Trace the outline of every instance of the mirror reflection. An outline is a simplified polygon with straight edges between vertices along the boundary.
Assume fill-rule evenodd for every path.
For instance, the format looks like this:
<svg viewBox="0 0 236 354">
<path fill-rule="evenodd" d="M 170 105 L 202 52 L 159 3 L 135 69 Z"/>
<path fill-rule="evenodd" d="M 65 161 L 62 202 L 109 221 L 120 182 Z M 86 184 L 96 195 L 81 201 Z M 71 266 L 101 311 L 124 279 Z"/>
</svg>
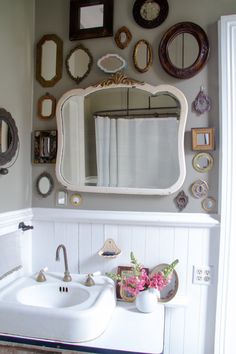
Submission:
<svg viewBox="0 0 236 354">
<path fill-rule="evenodd" d="M 170 59 L 172 63 L 175 67 L 183 69 L 191 66 L 197 60 L 199 53 L 199 47 L 198 43 L 196 39 L 192 34 L 186 33 L 182 33 L 180 34 L 179 34 L 173 39 L 168 48 L 168 52 Z"/>
<path fill-rule="evenodd" d="M 36 185 L 37 190 L 39 194 L 43 197 L 47 197 L 52 192 L 54 185 L 53 179 L 49 173 L 44 172 L 37 178 Z"/>
<path fill-rule="evenodd" d="M 78 83 L 82 81 L 89 73 L 90 72 L 93 60 L 89 50 L 82 45 L 79 45 L 73 49 L 72 50 L 69 54 L 66 59 L 66 65 L 67 71 L 70 77 Z"/>
<path fill-rule="evenodd" d="M 91 87 L 86 90 L 86 95 L 81 89 L 71 96 L 64 95 L 58 104 L 58 113 L 57 118 L 61 144 L 58 147 L 58 157 L 56 165 L 57 176 L 60 182 L 73 190 L 83 191 L 106 192 L 111 191 L 115 193 L 146 194 L 167 194 L 184 180 L 185 174 L 184 151 L 178 137 L 182 135 L 182 142 L 187 110 L 187 101 L 180 91 L 170 86 L 156 87 L 138 85 L 129 87 L 118 85 L 111 88 Z"/>
<path fill-rule="evenodd" d="M 8 124 L 3 120 L 0 120 L 0 153 L 5 153 L 8 149 L 11 143 L 11 135 Z"/>
<path fill-rule="evenodd" d="M 86 6 L 81 7 L 80 12 L 80 29 L 85 29 L 99 27 L 103 27 L 103 25 L 104 19 L 103 21 L 104 15 L 104 6 L 105 5 L 101 4 L 100 5 Z"/>
<path fill-rule="evenodd" d="M 193 161 L 193 167 L 199 172 L 207 172 L 211 170 L 213 166 L 214 162 L 212 155 L 208 153 L 198 153 L 198 154 L 194 156 Z"/>
<path fill-rule="evenodd" d="M 153 58 L 152 49 L 151 45 L 145 40 L 140 40 L 135 44 L 133 55 L 134 65 L 137 70 L 142 73 L 148 71 L 152 63 Z"/>
<path fill-rule="evenodd" d="M 123 69 L 126 65 L 126 61 L 120 56 L 116 54 L 107 54 L 99 59 L 97 63 L 99 68 L 106 73 L 115 73 Z"/>
</svg>

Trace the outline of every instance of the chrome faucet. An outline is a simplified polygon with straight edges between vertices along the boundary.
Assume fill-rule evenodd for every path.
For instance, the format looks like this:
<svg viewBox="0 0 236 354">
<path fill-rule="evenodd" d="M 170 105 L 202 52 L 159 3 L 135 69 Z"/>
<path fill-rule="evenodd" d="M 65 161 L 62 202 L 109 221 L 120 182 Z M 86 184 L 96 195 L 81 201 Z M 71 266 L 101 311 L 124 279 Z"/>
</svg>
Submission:
<svg viewBox="0 0 236 354">
<path fill-rule="evenodd" d="M 57 247 L 56 252 L 56 261 L 59 261 L 60 259 L 59 255 L 61 248 L 63 251 L 64 258 L 65 270 L 63 280 L 63 281 L 68 282 L 72 281 L 72 278 L 69 271 L 68 267 L 68 263 L 66 247 L 62 244 L 61 244 Z"/>
</svg>

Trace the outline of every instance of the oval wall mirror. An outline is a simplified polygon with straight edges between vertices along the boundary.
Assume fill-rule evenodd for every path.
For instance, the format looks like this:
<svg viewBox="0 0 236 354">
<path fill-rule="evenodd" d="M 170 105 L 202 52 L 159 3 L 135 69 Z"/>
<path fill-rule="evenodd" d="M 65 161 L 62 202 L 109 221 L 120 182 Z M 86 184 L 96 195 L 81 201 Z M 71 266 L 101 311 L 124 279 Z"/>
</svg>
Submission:
<svg viewBox="0 0 236 354">
<path fill-rule="evenodd" d="M 152 49 L 152 48 L 148 41 L 142 39 L 137 42 L 134 48 L 133 55 L 133 59 L 134 65 L 137 71 L 139 71 L 141 73 L 148 71 L 152 63 L 153 58 Z"/>
<path fill-rule="evenodd" d="M 54 183 L 52 178 L 50 174 L 46 172 L 43 173 L 38 176 L 36 183 L 36 187 L 38 192 L 42 197 L 46 197 L 51 194 L 52 191 L 54 187 Z"/>
<path fill-rule="evenodd" d="M 126 26 L 122 26 L 116 33 L 114 38 L 117 46 L 121 49 L 122 49 L 126 48 L 129 44 L 132 38 L 132 35 L 128 28 Z"/>
<path fill-rule="evenodd" d="M 77 84 L 83 80 L 89 73 L 91 69 L 93 61 L 92 55 L 91 54 L 89 50 L 82 45 L 80 44 L 71 50 L 66 59 L 66 68 L 69 75 Z"/>
<path fill-rule="evenodd" d="M 54 96 L 49 94 L 50 93 L 46 93 L 46 94 L 40 97 L 38 101 L 38 117 L 42 119 L 50 119 L 54 117 L 55 115 L 56 104 L 56 100 Z"/>
<path fill-rule="evenodd" d="M 10 113 L 3 108 L 0 108 L 0 166 L 2 166 L 6 164 L 12 160 L 15 155 L 16 154 L 19 143 L 18 130 L 16 126 L 15 122 Z"/>
<path fill-rule="evenodd" d="M 133 6 L 133 16 L 137 24 L 144 28 L 154 28 L 162 24 L 168 15 L 169 7 L 167 0 L 136 0 Z"/>
<path fill-rule="evenodd" d="M 125 68 L 126 64 L 126 62 L 122 57 L 117 54 L 107 54 L 103 56 L 98 60 L 97 64 L 100 69 L 106 73 L 115 73 Z"/>
<path fill-rule="evenodd" d="M 44 87 L 49 87 L 53 86 L 61 79 L 62 75 L 63 41 L 55 34 L 49 34 L 44 36 L 43 36 L 37 44 L 36 53 L 36 78 L 39 83 Z"/>
<path fill-rule="evenodd" d="M 198 73 L 204 66 L 208 60 L 209 52 L 209 43 L 208 38 L 204 30 L 197 24 L 190 22 L 181 22 L 168 29 L 162 38 L 159 47 L 159 56 L 160 62 L 163 68 L 167 73 L 176 78 L 185 79 L 192 77 Z"/>
<path fill-rule="evenodd" d="M 165 303 L 168 302 L 173 299 L 176 294 L 178 290 L 179 281 L 177 271 L 176 273 L 175 268 L 173 271 L 171 280 L 169 284 L 160 291 L 160 297 L 159 302 Z M 160 272 L 169 264 L 159 264 L 152 270 L 150 275 L 152 275 L 156 273 Z"/>
<path fill-rule="evenodd" d="M 78 89 L 65 93 L 58 102 L 56 114 L 59 138 L 56 165 L 56 172 L 59 182 L 70 190 L 83 192 L 156 195 L 168 195 L 178 190 L 183 183 L 186 173 L 184 147 L 184 133 L 188 108 L 186 98 L 180 90 L 170 85 L 153 86 L 137 82 L 119 73 L 93 86 L 83 89 Z M 108 130 L 112 133 L 107 135 Z M 111 153 L 113 158 L 109 159 Z"/>
</svg>

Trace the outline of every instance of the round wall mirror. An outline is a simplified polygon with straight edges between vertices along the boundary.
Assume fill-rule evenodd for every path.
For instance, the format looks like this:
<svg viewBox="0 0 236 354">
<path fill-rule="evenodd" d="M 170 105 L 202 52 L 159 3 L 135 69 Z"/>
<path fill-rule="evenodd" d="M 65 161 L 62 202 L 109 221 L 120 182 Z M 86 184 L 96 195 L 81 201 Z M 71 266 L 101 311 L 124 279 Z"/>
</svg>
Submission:
<svg viewBox="0 0 236 354">
<path fill-rule="evenodd" d="M 144 28 L 154 28 L 158 26 L 163 23 L 166 18 L 168 14 L 169 9 L 168 2 L 165 0 L 136 0 L 133 6 L 133 16 L 137 24 Z"/>
<path fill-rule="evenodd" d="M 51 194 L 52 190 L 53 190 L 54 184 L 53 180 L 50 174 L 45 172 L 41 174 L 40 174 L 38 178 L 37 177 L 36 186 L 38 192 L 42 197 L 46 197 Z"/>
<path fill-rule="evenodd" d="M 134 65 L 136 69 L 137 70 L 142 73 L 146 72 L 150 68 L 153 59 L 152 48 L 148 41 L 142 39 L 137 42 L 134 48 L 133 55 L 133 59 Z"/>
<path fill-rule="evenodd" d="M 202 173 L 210 171 L 212 169 L 214 162 L 214 160 L 211 154 L 207 153 L 203 152 L 205 153 L 199 153 L 195 155 L 192 162 L 193 164 L 194 169 L 199 172 L 203 172 Z"/>
<path fill-rule="evenodd" d="M 205 211 L 209 212 L 213 210 L 215 208 L 216 204 L 216 200 L 212 197 L 209 197 L 205 198 L 202 202 L 202 206 Z"/>
<path fill-rule="evenodd" d="M 11 161 L 12 159 L 15 155 L 19 144 L 18 131 L 14 120 L 9 112 L 2 108 L 0 108 L 0 166 L 2 166 Z"/>
<path fill-rule="evenodd" d="M 71 50 L 66 59 L 66 68 L 69 75 L 72 79 L 78 83 L 82 81 L 89 73 L 91 69 L 93 61 L 92 55 L 91 54 L 87 48 L 80 44 L 73 49 Z"/>
<path fill-rule="evenodd" d="M 159 47 L 159 58 L 162 66 L 165 71 L 172 76 L 177 78 L 184 79 L 192 77 L 198 73 L 203 68 L 207 61 L 209 54 L 209 43 L 207 35 L 199 25 L 189 22 L 181 22 L 169 28 L 162 38 Z"/>
<path fill-rule="evenodd" d="M 168 302 L 173 299 L 176 294 L 178 290 L 179 281 L 177 272 L 174 269 L 173 271 L 171 280 L 167 286 L 163 288 L 164 289 L 160 291 L 160 297 L 159 302 L 166 303 L 164 302 Z M 162 271 L 168 264 L 159 264 L 151 271 L 151 275 Z"/>
<path fill-rule="evenodd" d="M 116 54 L 107 54 L 99 59 L 97 63 L 98 67 L 103 71 L 106 73 L 115 73 L 121 70 L 126 66 L 126 62 L 123 58 Z"/>
</svg>

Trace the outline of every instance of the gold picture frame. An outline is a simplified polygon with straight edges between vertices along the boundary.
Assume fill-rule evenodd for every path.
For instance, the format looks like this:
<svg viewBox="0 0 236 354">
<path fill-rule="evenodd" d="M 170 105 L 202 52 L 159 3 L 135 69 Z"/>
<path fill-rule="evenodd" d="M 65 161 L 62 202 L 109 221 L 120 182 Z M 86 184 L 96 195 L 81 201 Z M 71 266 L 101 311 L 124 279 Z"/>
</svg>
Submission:
<svg viewBox="0 0 236 354">
<path fill-rule="evenodd" d="M 195 151 L 207 151 L 214 150 L 215 148 L 215 129 L 213 128 L 193 128 L 191 129 L 192 137 L 192 150 Z"/>
</svg>

